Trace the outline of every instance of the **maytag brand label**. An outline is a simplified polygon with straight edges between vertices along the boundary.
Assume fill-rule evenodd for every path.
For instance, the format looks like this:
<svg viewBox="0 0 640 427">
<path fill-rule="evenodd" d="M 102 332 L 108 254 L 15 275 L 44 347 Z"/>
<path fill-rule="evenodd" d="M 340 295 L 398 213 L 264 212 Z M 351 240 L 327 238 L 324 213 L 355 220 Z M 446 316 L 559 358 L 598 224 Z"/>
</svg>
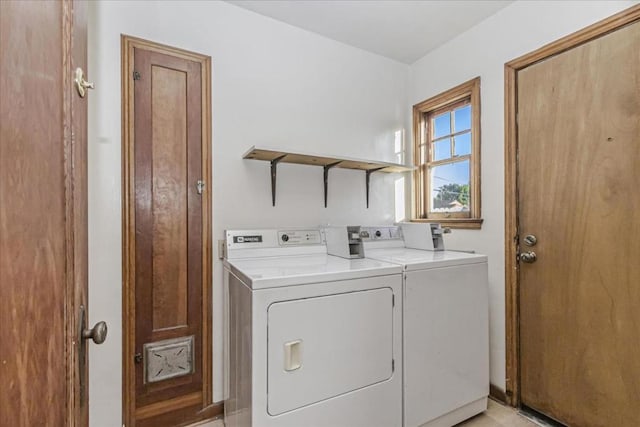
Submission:
<svg viewBox="0 0 640 427">
<path fill-rule="evenodd" d="M 261 243 L 262 241 L 262 235 L 252 235 L 248 236 L 234 236 L 233 238 L 233 242 L 236 243 Z"/>
</svg>

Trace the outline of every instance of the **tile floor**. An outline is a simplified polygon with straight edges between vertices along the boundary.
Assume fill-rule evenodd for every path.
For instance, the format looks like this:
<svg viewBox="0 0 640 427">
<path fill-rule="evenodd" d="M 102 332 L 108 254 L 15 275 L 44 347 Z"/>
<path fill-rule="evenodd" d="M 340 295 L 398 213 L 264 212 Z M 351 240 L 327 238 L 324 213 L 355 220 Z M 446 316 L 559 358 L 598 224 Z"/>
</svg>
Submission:
<svg viewBox="0 0 640 427">
<path fill-rule="evenodd" d="M 488 410 L 482 414 L 475 417 L 460 424 L 455 427 L 536 427 L 539 425 L 518 414 L 517 410 L 511 407 L 505 406 L 489 398 Z"/>
<path fill-rule="evenodd" d="M 508 407 L 489 399 L 488 410 L 484 413 L 479 415 L 456 426 L 457 427 L 538 427 L 538 425 L 521 416 L 514 408 Z M 204 424 L 197 424 L 192 427 L 223 427 L 223 420 L 217 420 L 212 422 L 208 422 Z"/>
<path fill-rule="evenodd" d="M 224 423 L 222 419 L 218 419 L 216 420 L 203 423 L 199 423 L 193 424 L 186 427 L 224 427 Z"/>
</svg>

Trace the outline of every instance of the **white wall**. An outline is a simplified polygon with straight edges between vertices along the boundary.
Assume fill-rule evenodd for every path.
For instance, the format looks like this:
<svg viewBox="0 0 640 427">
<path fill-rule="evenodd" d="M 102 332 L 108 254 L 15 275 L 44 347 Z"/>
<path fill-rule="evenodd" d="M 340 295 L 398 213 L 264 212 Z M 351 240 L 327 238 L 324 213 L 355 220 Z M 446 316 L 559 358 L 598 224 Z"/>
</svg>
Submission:
<svg viewBox="0 0 640 427">
<path fill-rule="evenodd" d="M 365 209 L 365 174 L 355 171 L 333 170 L 330 177 L 329 208 L 323 208 L 322 168 L 282 165 L 278 169 L 277 206 L 271 207 L 269 168 L 267 162 L 245 161 L 240 157 L 252 145 L 265 145 L 339 155 L 394 161 L 394 131 L 408 129 L 409 117 L 407 103 L 408 66 L 348 46 L 221 2 L 103 2 L 90 5 L 89 75 L 97 88 L 89 95 L 89 245 L 90 321 L 107 320 L 110 336 L 102 346 L 90 346 L 90 414 L 92 427 L 113 427 L 121 425 L 121 182 L 120 33 L 127 34 L 210 55 L 213 66 L 213 206 L 214 240 L 221 239 L 226 228 L 316 225 L 323 223 L 388 223 L 394 221 L 395 182 L 400 175 L 372 176 L 371 209 Z M 222 267 L 216 257 L 214 264 L 214 387 L 218 399 L 221 386 L 221 303 Z"/>
<path fill-rule="evenodd" d="M 447 244 L 449 248 L 473 249 L 489 256 L 491 368 L 491 382 L 501 388 L 505 388 L 505 323 L 504 256 L 504 64 L 509 61 L 628 7 L 637 2 L 627 1 L 517 1 L 419 60 L 410 67 L 409 101 L 412 105 L 477 76 L 481 76 L 482 177 L 482 214 L 484 221 L 481 231 L 467 231 L 457 230 L 448 237 Z"/>
</svg>

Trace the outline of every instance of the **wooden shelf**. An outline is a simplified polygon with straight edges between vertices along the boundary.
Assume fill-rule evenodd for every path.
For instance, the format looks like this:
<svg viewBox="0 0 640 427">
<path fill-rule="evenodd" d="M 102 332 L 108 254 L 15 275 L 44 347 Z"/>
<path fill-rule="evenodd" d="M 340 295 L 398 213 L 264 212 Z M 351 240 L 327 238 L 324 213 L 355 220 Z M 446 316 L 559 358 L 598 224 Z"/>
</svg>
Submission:
<svg viewBox="0 0 640 427">
<path fill-rule="evenodd" d="M 416 169 L 400 164 L 343 157 L 337 157 L 307 153 L 295 152 L 288 150 L 283 150 L 262 148 L 253 146 L 243 155 L 243 159 L 249 159 L 266 161 L 270 162 L 271 167 L 272 203 L 275 207 L 277 168 L 278 163 L 285 163 L 309 165 L 323 167 L 324 173 L 324 196 L 325 208 L 327 205 L 328 183 L 328 176 L 329 170 L 335 167 L 339 168 L 359 170 L 365 171 L 366 183 L 366 195 L 367 209 L 369 206 L 369 198 L 370 176 L 374 172 L 397 173 L 408 172 Z"/>
</svg>

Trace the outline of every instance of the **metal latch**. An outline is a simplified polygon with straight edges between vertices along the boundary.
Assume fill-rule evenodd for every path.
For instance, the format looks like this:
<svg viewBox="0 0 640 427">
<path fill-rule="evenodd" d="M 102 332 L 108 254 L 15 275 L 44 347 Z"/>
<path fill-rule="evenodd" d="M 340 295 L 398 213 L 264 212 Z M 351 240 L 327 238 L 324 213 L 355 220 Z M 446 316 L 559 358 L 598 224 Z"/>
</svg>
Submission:
<svg viewBox="0 0 640 427">
<path fill-rule="evenodd" d="M 198 180 L 196 184 L 197 193 L 200 195 L 203 193 L 205 186 L 205 182 L 202 180 Z"/>
<path fill-rule="evenodd" d="M 85 80 L 84 78 L 85 76 L 82 68 L 78 67 L 75 71 L 75 76 L 74 80 L 76 87 L 78 93 L 80 97 L 84 98 L 88 89 L 94 89 L 94 84 Z"/>
</svg>

